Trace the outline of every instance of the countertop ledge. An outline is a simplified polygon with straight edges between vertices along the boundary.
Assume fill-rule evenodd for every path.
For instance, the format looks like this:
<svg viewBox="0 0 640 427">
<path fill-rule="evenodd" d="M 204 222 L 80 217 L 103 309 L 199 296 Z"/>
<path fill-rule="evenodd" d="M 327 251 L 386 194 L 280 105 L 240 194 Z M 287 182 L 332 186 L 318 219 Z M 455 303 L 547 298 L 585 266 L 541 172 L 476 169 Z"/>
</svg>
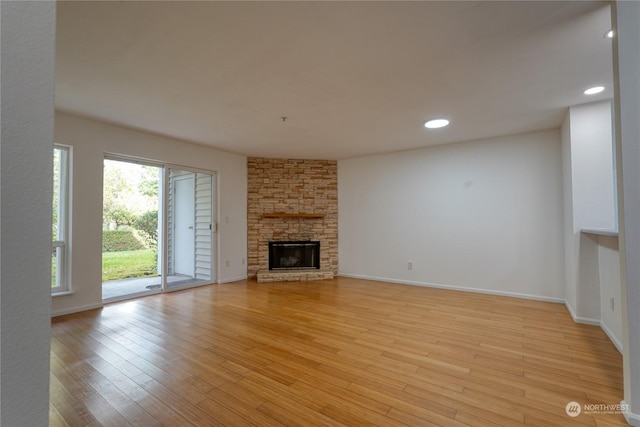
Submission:
<svg viewBox="0 0 640 427">
<path fill-rule="evenodd" d="M 618 230 L 610 229 L 591 229 L 585 228 L 580 230 L 582 231 L 580 232 L 589 234 L 605 236 L 618 237 L 619 233 L 618 234 Z"/>
</svg>

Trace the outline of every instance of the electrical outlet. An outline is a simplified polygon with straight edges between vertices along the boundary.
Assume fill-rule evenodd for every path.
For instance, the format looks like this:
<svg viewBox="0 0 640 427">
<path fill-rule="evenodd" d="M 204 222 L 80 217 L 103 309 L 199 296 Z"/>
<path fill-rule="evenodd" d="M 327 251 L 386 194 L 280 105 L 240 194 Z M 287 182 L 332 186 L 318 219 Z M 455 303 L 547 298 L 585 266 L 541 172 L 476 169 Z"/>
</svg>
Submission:
<svg viewBox="0 0 640 427">
<path fill-rule="evenodd" d="M 615 302 L 614 297 L 610 297 L 610 303 L 611 311 L 614 311 L 615 309 Z"/>
<path fill-rule="evenodd" d="M 243 265 L 245 265 L 246 260 L 244 259 L 246 258 L 242 258 L 241 263 Z"/>
<path fill-rule="evenodd" d="M 408 269 L 411 270 L 413 269 L 413 263 L 412 261 L 408 261 Z"/>
<path fill-rule="evenodd" d="M 230 261 L 228 260 L 225 261 L 225 266 L 228 267 L 230 266 Z"/>
</svg>

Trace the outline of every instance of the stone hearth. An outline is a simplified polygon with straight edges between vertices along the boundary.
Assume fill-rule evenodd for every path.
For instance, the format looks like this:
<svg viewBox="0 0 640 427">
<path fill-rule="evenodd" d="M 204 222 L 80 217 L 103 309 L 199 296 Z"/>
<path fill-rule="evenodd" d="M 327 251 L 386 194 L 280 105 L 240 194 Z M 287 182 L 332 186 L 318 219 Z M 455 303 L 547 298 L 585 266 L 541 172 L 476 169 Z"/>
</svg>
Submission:
<svg viewBox="0 0 640 427">
<path fill-rule="evenodd" d="M 269 270 L 262 270 L 258 271 L 256 277 L 258 282 L 262 283 L 267 282 L 292 281 L 311 281 L 318 280 L 333 279 L 334 275 L 333 271 L 320 269 L 321 270 L 283 270 L 279 271 Z"/>
</svg>

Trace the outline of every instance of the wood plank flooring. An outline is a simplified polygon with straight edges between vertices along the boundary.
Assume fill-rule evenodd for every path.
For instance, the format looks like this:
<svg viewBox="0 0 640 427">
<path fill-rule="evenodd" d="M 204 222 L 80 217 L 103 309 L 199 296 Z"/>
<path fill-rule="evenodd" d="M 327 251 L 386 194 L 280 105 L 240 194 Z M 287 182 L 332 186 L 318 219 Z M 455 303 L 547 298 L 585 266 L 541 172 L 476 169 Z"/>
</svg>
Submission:
<svg viewBox="0 0 640 427">
<path fill-rule="evenodd" d="M 108 305 L 102 309 L 55 318 L 52 323 L 50 420 L 52 426 L 271 426 L 294 425 L 306 426 L 365 425 L 396 426 L 463 426 L 568 425 L 605 426 L 626 425 L 621 414 L 581 414 L 571 419 L 564 410 L 570 401 L 586 404 L 618 404 L 622 398 L 622 357 L 599 327 L 575 324 L 563 305 L 536 301 L 343 278 L 326 281 L 259 284 L 253 281 L 215 285 Z"/>
</svg>

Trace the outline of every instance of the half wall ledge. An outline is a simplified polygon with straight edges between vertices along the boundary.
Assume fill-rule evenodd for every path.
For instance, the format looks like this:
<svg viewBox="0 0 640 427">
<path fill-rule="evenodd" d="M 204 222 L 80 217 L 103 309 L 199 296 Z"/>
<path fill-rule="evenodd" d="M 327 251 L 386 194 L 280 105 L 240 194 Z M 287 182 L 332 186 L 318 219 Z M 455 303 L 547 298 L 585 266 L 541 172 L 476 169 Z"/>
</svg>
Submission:
<svg viewBox="0 0 640 427">
<path fill-rule="evenodd" d="M 584 228 L 580 230 L 582 233 L 586 233 L 588 234 L 604 236 L 617 237 L 619 233 L 618 230 L 610 229 L 592 229 Z"/>
<path fill-rule="evenodd" d="M 259 270 L 256 277 L 259 283 L 290 281 L 313 281 L 333 279 L 334 278 L 334 274 L 332 270 L 322 269 L 316 269 L 312 270 L 290 270 L 284 271 L 280 270 L 276 271 L 270 270 Z"/>
</svg>

